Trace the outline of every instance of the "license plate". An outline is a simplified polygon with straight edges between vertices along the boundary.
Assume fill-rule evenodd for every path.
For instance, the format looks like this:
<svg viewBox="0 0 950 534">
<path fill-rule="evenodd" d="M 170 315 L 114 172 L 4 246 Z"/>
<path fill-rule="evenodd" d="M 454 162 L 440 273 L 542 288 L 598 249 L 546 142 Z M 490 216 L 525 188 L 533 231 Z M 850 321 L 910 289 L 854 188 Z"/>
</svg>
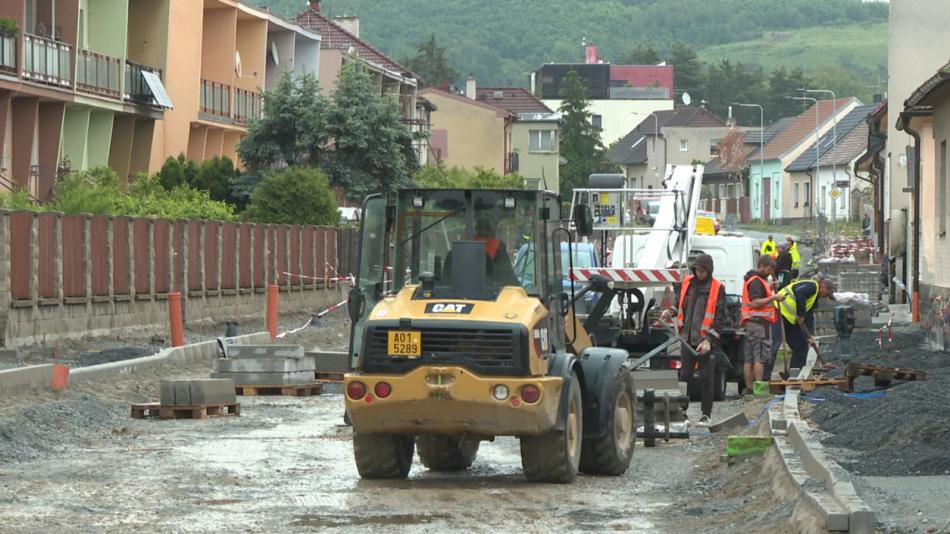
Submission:
<svg viewBox="0 0 950 534">
<path fill-rule="evenodd" d="M 415 331 L 388 331 L 388 352 L 391 357 L 420 358 L 422 354 L 421 347 L 421 332 Z"/>
</svg>

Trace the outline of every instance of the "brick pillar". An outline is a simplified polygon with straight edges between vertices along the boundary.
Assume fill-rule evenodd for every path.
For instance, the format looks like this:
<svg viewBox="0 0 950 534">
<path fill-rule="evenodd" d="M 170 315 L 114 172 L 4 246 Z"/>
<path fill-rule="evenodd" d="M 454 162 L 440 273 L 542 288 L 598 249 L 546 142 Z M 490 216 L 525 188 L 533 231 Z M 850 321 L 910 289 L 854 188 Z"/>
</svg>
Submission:
<svg viewBox="0 0 950 534">
<path fill-rule="evenodd" d="M 92 266 L 91 243 L 91 218 L 88 216 L 83 216 L 83 245 L 82 249 L 83 259 L 85 295 L 87 310 L 91 313 L 93 296 L 92 283 Z"/>
<path fill-rule="evenodd" d="M 110 302 L 114 302 L 115 290 L 114 241 L 114 231 L 113 227 L 115 223 L 114 217 L 109 217 L 106 227 L 106 269 L 107 285 L 109 293 L 109 298 Z"/>
<path fill-rule="evenodd" d="M 206 222 L 202 221 L 199 225 L 198 237 L 199 243 L 198 249 L 199 251 L 199 258 L 196 259 L 201 277 L 200 275 L 201 283 L 201 291 L 203 296 L 207 290 L 207 285 L 204 256 L 205 252 L 205 227 Z"/>
</svg>

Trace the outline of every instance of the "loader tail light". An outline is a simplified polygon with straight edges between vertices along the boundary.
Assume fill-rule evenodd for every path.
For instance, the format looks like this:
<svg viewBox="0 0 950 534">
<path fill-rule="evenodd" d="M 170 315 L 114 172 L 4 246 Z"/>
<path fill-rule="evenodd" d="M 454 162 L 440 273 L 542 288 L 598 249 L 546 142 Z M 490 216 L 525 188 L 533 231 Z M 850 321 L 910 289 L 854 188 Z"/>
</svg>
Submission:
<svg viewBox="0 0 950 534">
<path fill-rule="evenodd" d="M 387 398 L 392 392 L 392 388 L 390 384 L 386 382 L 378 382 L 374 387 L 374 392 L 378 398 Z"/>
<path fill-rule="evenodd" d="M 354 400 L 359 400 L 363 398 L 366 394 L 367 390 L 365 385 L 360 382 L 351 382 L 347 387 L 347 396 Z"/>
<path fill-rule="evenodd" d="M 536 403 L 540 398 L 540 390 L 536 386 L 532 385 L 525 385 L 521 390 L 521 397 L 523 401 L 529 404 Z"/>
<path fill-rule="evenodd" d="M 669 363 L 670 369 L 677 370 L 681 369 L 682 365 L 681 361 L 676 359 L 671 359 Z"/>
</svg>

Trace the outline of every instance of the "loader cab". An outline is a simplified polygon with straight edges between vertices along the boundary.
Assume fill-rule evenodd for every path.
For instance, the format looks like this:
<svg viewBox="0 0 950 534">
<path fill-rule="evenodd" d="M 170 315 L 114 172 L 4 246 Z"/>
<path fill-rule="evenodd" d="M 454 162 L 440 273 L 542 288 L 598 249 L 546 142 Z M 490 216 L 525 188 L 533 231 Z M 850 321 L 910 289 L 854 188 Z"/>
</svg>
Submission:
<svg viewBox="0 0 950 534">
<path fill-rule="evenodd" d="M 356 285 L 349 296 L 349 308 L 353 326 L 350 345 L 353 364 L 358 360 L 365 321 L 375 306 L 385 299 L 409 290 L 413 301 L 489 302 L 497 300 L 504 290 L 513 288 L 524 291 L 525 297 L 539 299 L 549 311 L 551 340 L 563 344 L 563 314 L 570 300 L 564 296 L 561 278 L 561 243 L 570 239 L 561 220 L 559 200 L 553 193 L 540 191 L 498 190 L 405 189 L 392 194 L 367 197 L 363 207 L 359 261 Z M 518 249 L 530 250 L 534 253 L 518 262 Z"/>
</svg>

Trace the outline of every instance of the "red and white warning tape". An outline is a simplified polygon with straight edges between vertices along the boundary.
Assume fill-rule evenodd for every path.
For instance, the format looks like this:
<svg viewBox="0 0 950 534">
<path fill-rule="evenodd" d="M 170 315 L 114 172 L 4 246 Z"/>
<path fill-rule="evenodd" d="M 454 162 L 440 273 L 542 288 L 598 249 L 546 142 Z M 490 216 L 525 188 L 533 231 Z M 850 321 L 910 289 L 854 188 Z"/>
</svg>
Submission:
<svg viewBox="0 0 950 534">
<path fill-rule="evenodd" d="M 287 272 L 282 272 L 281 274 L 291 277 L 295 277 L 297 278 L 311 280 L 319 282 L 325 282 L 323 281 L 332 282 L 348 281 L 352 284 L 355 283 L 355 279 L 353 275 L 343 276 L 339 276 L 331 278 L 314 277 L 306 275 L 298 274 Z"/>
<path fill-rule="evenodd" d="M 348 302 L 345 300 L 313 315 L 301 326 L 293 330 L 281 332 L 277 336 L 278 340 L 287 336 L 301 331 L 312 325 L 315 319 L 320 319 L 326 315 L 344 306 Z"/>
</svg>

